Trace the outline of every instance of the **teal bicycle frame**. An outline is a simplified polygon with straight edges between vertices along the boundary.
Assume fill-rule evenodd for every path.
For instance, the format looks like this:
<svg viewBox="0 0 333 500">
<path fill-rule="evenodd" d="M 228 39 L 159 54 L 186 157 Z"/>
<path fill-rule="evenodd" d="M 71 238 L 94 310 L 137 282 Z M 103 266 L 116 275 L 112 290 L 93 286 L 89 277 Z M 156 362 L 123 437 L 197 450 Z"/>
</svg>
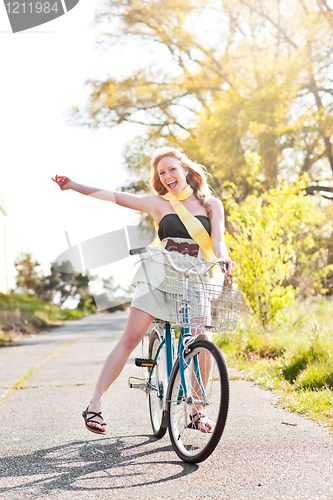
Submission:
<svg viewBox="0 0 333 500">
<path fill-rule="evenodd" d="M 182 381 L 178 396 L 178 400 L 181 401 L 184 396 L 187 398 L 187 387 L 185 377 L 185 371 L 188 365 L 185 362 L 183 354 L 186 343 L 186 340 L 192 337 L 190 328 L 181 328 L 181 331 L 178 344 L 178 350 L 177 355 L 179 356 L 181 383 Z M 157 361 L 161 350 L 165 345 L 166 351 L 167 379 L 168 383 L 174 363 L 174 352 L 171 331 L 171 325 L 167 321 L 165 324 L 165 334 L 156 352 L 154 360 L 156 363 Z M 194 357 L 194 367 L 196 379 L 198 382 L 204 401 L 205 399 L 205 390 L 202 381 L 199 366 L 199 362 L 196 354 Z M 152 385 L 151 380 L 154 374 L 155 365 L 150 371 L 147 383 L 149 388 L 158 392 L 159 388 Z M 188 322 L 187 315 L 187 309 L 184 309 L 183 315 L 185 323 Z"/>
</svg>

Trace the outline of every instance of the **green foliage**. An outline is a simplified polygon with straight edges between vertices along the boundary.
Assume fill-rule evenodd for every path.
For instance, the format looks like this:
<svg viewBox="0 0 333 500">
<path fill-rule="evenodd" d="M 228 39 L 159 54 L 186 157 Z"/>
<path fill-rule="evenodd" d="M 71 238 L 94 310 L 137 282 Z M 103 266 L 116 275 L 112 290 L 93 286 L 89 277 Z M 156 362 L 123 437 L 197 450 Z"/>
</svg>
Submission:
<svg viewBox="0 0 333 500">
<path fill-rule="evenodd" d="M 50 325 L 59 323 L 60 321 L 77 319 L 85 314 L 81 311 L 66 309 L 62 309 L 58 306 L 46 303 L 26 294 L 16 294 L 6 295 L 0 293 L 0 341 L 7 341 L 16 336 L 22 334 L 30 334 L 45 329 Z"/>
<path fill-rule="evenodd" d="M 235 332 L 226 332 L 220 335 L 219 344 L 227 359 L 229 366 L 238 368 L 245 377 L 255 380 L 266 388 L 276 390 L 282 404 L 294 411 L 302 413 L 328 425 L 333 429 L 333 403 L 332 399 L 333 379 L 333 331 L 332 327 L 333 307 L 333 300 L 318 297 L 300 301 L 296 300 L 294 304 L 278 314 L 269 332 L 265 331 L 259 331 L 251 317 L 243 314 L 240 319 Z"/>
<path fill-rule="evenodd" d="M 286 406 L 292 411 L 303 414 L 314 419 L 322 424 L 327 425 L 333 430 L 333 406 L 332 393 L 330 389 L 319 389 L 313 390 L 303 389 L 302 391 L 294 392 L 296 391 L 284 392 L 280 391 L 279 394 L 282 404 Z"/>
<path fill-rule="evenodd" d="M 78 303 L 77 308 L 80 311 L 85 312 L 91 314 L 93 314 L 94 313 L 96 308 L 94 299 L 90 296 L 89 298 L 85 298 L 82 294 Z"/>
<path fill-rule="evenodd" d="M 281 364 L 280 373 L 284 378 L 295 385 L 295 388 L 304 389 L 313 389 L 325 387 L 333 387 L 333 330 L 320 326 L 316 321 L 304 325 L 307 333 L 303 341 L 302 341 L 294 347 L 295 351 L 290 353 L 286 360 Z"/>
<path fill-rule="evenodd" d="M 329 362 L 333 353 L 333 333 L 331 321 L 333 313 L 333 300 L 312 298 L 305 301 L 296 300 L 293 305 L 280 312 L 271 327 L 270 331 L 259 329 L 254 320 L 250 315 L 243 313 L 239 320 L 235 331 L 220 333 L 218 343 L 222 350 L 227 353 L 229 359 L 255 362 L 264 359 L 274 361 L 275 376 L 280 376 L 293 383 L 301 371 L 313 363 L 324 363 Z M 313 320 L 314 316 L 318 321 Z"/>
<path fill-rule="evenodd" d="M 267 328 L 269 324 L 284 307 L 292 304 L 295 297 L 295 289 L 286 283 L 296 272 L 301 263 L 304 268 L 308 268 L 313 274 L 313 282 L 319 292 L 321 279 L 329 269 L 317 269 L 316 261 L 320 261 L 321 251 L 314 251 L 313 233 L 325 220 L 325 216 L 313 199 L 305 195 L 306 178 L 299 178 L 292 186 L 280 179 L 281 186 L 270 190 L 259 197 L 254 194 L 247 197 L 242 203 L 238 204 L 230 194 L 227 200 L 227 204 L 229 215 L 229 224 L 232 229 L 232 234 L 226 234 L 226 241 L 231 250 L 232 258 L 239 264 L 234 275 L 240 290 L 245 294 L 245 299 L 253 312 L 258 323 Z M 258 160 L 248 156 L 247 161 L 255 162 L 254 171 L 258 168 Z"/>
<path fill-rule="evenodd" d="M 244 343 L 239 345 L 239 349 L 247 359 L 251 360 L 257 358 L 257 359 L 264 358 L 274 359 L 281 356 L 285 350 L 283 346 L 275 342 L 275 339 L 268 335 L 261 335 L 257 333 L 249 336 Z"/>
<path fill-rule="evenodd" d="M 297 378 L 295 383 L 295 387 L 299 389 L 306 389 L 313 390 L 326 388 L 333 389 L 333 364 L 332 359 L 330 363 L 314 363 L 309 366 L 301 372 Z"/>
<path fill-rule="evenodd" d="M 219 334 L 217 342 L 220 348 L 232 358 L 237 359 L 241 358 L 247 361 L 253 361 L 263 359 L 276 359 L 281 357 L 286 350 L 286 346 L 283 340 L 276 333 L 266 332 L 258 327 L 258 326 L 252 318 L 241 317 L 238 323 L 236 332 L 224 332 Z"/>
<path fill-rule="evenodd" d="M 315 362 L 325 362 L 329 357 L 328 352 L 320 345 L 312 345 L 308 347 L 302 349 L 288 362 L 281 368 L 281 373 L 285 379 L 293 383 L 303 371 L 307 368 L 309 364 L 313 364 Z"/>
<path fill-rule="evenodd" d="M 67 267 L 68 272 L 64 273 L 57 272 L 51 265 L 51 271 L 48 276 L 40 275 L 37 270 L 39 263 L 34 260 L 30 252 L 20 253 L 15 262 L 17 272 L 17 277 L 16 282 L 18 290 L 35 297 L 47 303 L 54 303 L 56 299 L 56 303 L 61 307 L 68 298 L 79 298 L 78 309 L 87 312 L 94 312 L 95 306 L 93 297 L 89 290 L 89 277 L 80 273 L 75 273 L 70 262 L 64 263 Z"/>
<path fill-rule="evenodd" d="M 34 260 L 32 256 L 29 252 L 22 252 L 16 259 L 14 264 L 17 271 L 16 286 L 20 289 L 25 293 L 29 295 L 34 295 L 37 286 L 39 281 L 38 273 L 36 269 L 41 264 Z"/>
<path fill-rule="evenodd" d="M 48 276 L 42 276 L 40 280 L 39 285 L 36 289 L 36 295 L 40 298 L 47 301 L 54 301 L 55 297 L 57 297 L 59 306 L 62 306 L 68 298 L 79 298 L 80 308 L 85 308 L 84 304 L 93 301 L 93 298 L 89 291 L 89 276 L 74 272 L 71 263 L 67 263 L 67 273 L 61 273 L 57 271 L 51 266 L 51 274 Z M 94 309 L 89 306 L 90 310 Z"/>
</svg>

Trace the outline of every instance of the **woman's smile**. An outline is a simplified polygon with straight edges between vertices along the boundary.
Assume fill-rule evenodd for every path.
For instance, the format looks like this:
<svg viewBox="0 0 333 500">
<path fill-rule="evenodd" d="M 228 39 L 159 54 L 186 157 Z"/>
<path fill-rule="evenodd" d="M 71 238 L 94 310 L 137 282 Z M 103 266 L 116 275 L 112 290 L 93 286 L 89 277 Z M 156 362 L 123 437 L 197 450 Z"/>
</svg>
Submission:
<svg viewBox="0 0 333 500">
<path fill-rule="evenodd" d="M 182 190 L 186 188 L 187 183 L 186 178 L 186 171 L 179 163 L 176 158 L 169 157 L 165 157 L 158 163 L 158 171 L 161 183 L 165 186 L 168 191 L 174 194 L 179 194 Z"/>
<path fill-rule="evenodd" d="M 170 190 L 172 190 L 176 189 L 178 185 L 177 181 L 171 181 L 167 182 L 167 184 Z"/>
</svg>

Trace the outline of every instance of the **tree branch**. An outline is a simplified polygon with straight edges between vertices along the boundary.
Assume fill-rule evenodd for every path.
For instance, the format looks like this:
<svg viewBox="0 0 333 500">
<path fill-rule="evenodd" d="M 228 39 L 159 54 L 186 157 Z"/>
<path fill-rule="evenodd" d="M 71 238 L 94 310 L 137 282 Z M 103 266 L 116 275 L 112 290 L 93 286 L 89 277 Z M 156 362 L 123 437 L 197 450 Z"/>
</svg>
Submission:
<svg viewBox="0 0 333 500">
<path fill-rule="evenodd" d="M 266 14 L 261 10 L 259 10 L 248 4 L 243 0 L 241 0 L 241 3 L 247 7 L 253 12 L 255 12 L 260 16 L 269 21 L 283 36 L 286 41 L 292 46 L 297 49 L 298 49 L 298 47 L 296 43 L 291 40 L 291 39 L 282 28 L 282 27 L 275 22 Z"/>
<path fill-rule="evenodd" d="M 325 131 L 323 127 L 319 124 L 319 129 L 322 136 L 324 140 L 326 151 L 326 155 L 329 161 L 332 172 L 333 170 L 333 160 L 332 145 L 330 139 L 330 137 L 325 134 Z M 324 109 L 322 101 L 320 95 L 319 96 L 317 85 L 313 75 L 311 75 L 310 80 L 310 88 L 312 91 L 315 98 L 316 103 L 318 111 L 323 111 Z"/>
<path fill-rule="evenodd" d="M 311 195 L 317 193 L 321 194 L 322 198 L 323 197 L 327 199 L 333 200 L 333 187 L 324 186 L 320 186 L 319 185 L 315 186 L 308 186 L 305 190 L 308 195 Z M 323 192 L 332 193 L 332 197 L 328 197 L 324 195 L 322 195 L 321 192 Z"/>
</svg>

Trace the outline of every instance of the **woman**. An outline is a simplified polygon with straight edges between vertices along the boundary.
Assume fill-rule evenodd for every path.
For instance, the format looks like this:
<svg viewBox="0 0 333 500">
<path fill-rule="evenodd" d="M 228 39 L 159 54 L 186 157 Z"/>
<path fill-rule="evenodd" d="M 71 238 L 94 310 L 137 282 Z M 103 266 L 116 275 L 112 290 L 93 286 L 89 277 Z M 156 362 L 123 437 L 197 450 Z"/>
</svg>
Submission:
<svg viewBox="0 0 333 500">
<path fill-rule="evenodd" d="M 150 214 L 159 228 L 158 233 L 164 247 L 170 251 L 180 264 L 180 254 L 186 254 L 187 260 L 194 264 L 203 263 L 206 255 L 213 255 L 207 251 L 209 245 L 217 258 L 223 258 L 227 263 L 227 272 L 228 276 L 234 269 L 236 264 L 228 258 L 228 252 L 224 240 L 224 213 L 221 201 L 211 196 L 207 183 L 204 168 L 188 159 L 184 154 L 173 148 L 163 148 L 160 153 L 155 155 L 151 162 L 151 186 L 157 195 L 139 196 L 126 193 L 106 191 L 78 184 L 65 177 L 55 176 L 54 180 L 62 190 L 72 189 L 77 192 L 107 201 L 111 201 L 122 206 Z M 105 434 L 105 424 L 101 411 L 101 402 L 109 387 L 119 375 L 133 349 L 139 344 L 153 320 L 157 317 L 168 321 L 168 313 L 165 304 L 165 285 L 163 281 L 163 265 L 158 259 L 143 264 L 136 274 L 135 280 L 137 284 L 124 334 L 105 362 L 96 385 L 93 397 L 83 415 L 87 429 L 94 433 Z M 206 246 L 195 242 L 177 214 L 179 210 L 185 210 L 193 223 L 199 225 L 206 240 Z M 192 417 L 197 429 L 208 433 L 215 425 L 210 419 L 199 411 Z"/>
</svg>

